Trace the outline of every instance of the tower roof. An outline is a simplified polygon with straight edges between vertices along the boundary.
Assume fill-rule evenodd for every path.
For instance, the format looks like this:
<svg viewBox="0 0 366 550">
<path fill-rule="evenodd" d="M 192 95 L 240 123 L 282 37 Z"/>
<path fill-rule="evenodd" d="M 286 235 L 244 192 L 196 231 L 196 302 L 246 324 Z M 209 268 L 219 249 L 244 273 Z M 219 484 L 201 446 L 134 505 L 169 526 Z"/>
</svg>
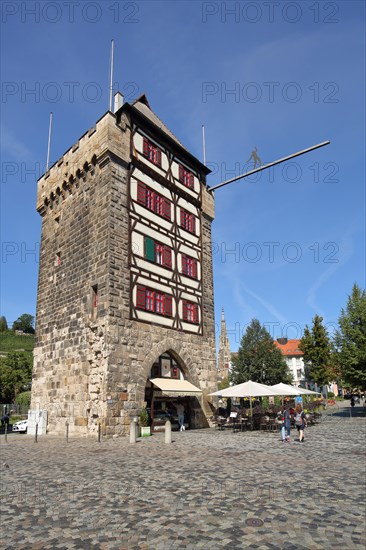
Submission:
<svg viewBox="0 0 366 550">
<path fill-rule="evenodd" d="M 156 126 L 170 137 L 174 141 L 181 147 L 188 151 L 185 147 L 164 123 L 152 110 L 149 103 L 146 95 L 142 93 L 135 101 L 130 104 L 152 122 Z"/>
</svg>

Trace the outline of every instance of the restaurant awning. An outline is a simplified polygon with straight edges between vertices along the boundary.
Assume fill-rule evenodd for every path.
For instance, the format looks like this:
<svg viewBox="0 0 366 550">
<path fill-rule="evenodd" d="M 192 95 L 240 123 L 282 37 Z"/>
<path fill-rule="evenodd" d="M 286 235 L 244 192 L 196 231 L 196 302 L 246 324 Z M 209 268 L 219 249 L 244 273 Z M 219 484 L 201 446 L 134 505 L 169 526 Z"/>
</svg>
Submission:
<svg viewBox="0 0 366 550">
<path fill-rule="evenodd" d="M 161 390 L 161 395 L 168 397 L 172 397 L 201 396 L 202 390 L 198 388 L 186 380 L 173 379 L 169 378 L 155 378 L 149 380 L 155 386 Z"/>
</svg>

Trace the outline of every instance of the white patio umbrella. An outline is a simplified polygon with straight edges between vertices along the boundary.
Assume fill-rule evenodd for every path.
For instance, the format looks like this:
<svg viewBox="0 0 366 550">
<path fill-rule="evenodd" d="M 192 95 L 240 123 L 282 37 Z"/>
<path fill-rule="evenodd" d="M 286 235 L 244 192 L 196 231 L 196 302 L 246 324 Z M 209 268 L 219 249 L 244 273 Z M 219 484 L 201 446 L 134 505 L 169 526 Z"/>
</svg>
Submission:
<svg viewBox="0 0 366 550">
<path fill-rule="evenodd" d="M 318 392 L 310 390 L 303 388 L 298 387 L 297 389 L 299 390 L 301 394 L 306 395 L 321 395 L 321 392 Z"/>
<path fill-rule="evenodd" d="M 287 396 L 302 395 L 302 393 L 299 388 L 283 383 L 279 383 L 272 386 L 270 386 L 274 389 L 278 390 L 281 394 L 283 396 Z"/>
<path fill-rule="evenodd" d="M 241 398 L 248 397 L 260 397 L 267 396 L 282 395 L 280 391 L 277 390 L 272 387 L 249 380 L 247 382 L 209 394 L 209 395 L 213 396 L 228 397 L 237 397 Z M 250 402 L 251 422 L 252 420 L 252 403 L 250 398 Z"/>
</svg>

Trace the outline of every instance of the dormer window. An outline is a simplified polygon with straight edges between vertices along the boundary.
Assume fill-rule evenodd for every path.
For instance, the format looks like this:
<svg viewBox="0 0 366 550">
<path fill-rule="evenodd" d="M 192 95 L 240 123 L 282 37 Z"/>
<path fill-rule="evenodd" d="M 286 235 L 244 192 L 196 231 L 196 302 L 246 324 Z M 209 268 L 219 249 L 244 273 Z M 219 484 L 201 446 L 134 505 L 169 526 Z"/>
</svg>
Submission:
<svg viewBox="0 0 366 550">
<path fill-rule="evenodd" d="M 146 138 L 144 138 L 143 141 L 143 154 L 149 161 L 158 166 L 161 167 L 162 160 L 161 151 L 159 147 Z"/>
</svg>

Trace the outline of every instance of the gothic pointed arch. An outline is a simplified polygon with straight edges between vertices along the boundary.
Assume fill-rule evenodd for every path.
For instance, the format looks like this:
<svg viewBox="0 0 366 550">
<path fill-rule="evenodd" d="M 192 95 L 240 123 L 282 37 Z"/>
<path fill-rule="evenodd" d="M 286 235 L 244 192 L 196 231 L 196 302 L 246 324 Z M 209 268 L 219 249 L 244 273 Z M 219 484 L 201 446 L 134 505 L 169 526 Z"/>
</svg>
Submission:
<svg viewBox="0 0 366 550">
<path fill-rule="evenodd" d="M 144 400 L 144 395 L 146 382 L 153 364 L 164 352 L 169 352 L 179 365 L 186 379 L 188 380 L 198 387 L 200 387 L 199 378 L 197 374 L 196 367 L 192 360 L 188 349 L 176 340 L 172 338 L 167 338 L 156 344 L 152 348 L 150 352 L 146 357 L 141 367 L 142 379 L 139 381 L 137 389 L 137 399 Z"/>
</svg>

